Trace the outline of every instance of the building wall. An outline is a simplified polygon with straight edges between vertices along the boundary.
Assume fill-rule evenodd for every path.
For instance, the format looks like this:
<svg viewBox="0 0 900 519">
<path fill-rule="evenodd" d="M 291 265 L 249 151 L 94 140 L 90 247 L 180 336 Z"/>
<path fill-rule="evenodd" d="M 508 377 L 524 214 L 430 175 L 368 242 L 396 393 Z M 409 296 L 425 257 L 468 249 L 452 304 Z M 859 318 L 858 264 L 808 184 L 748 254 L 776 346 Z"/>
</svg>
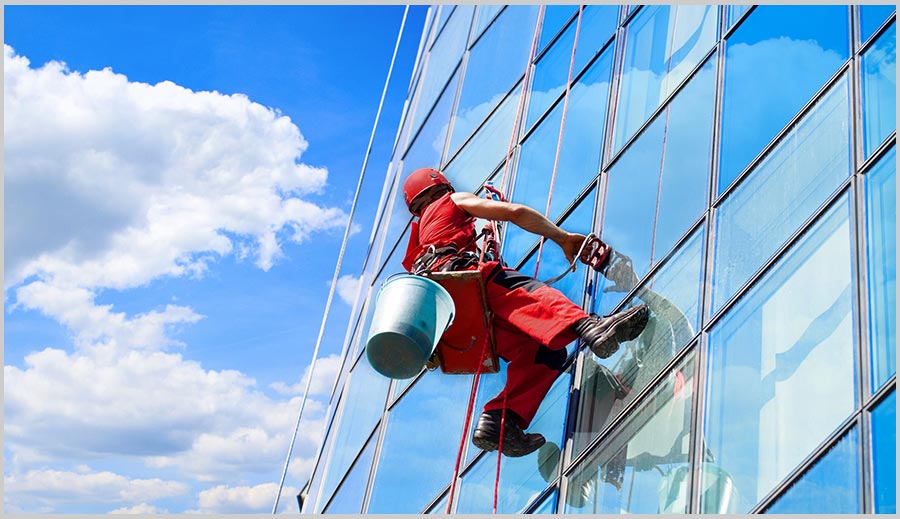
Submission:
<svg viewBox="0 0 900 519">
<path fill-rule="evenodd" d="M 586 309 L 603 315 L 644 301 L 652 310 L 651 322 L 641 336 L 604 361 L 570 344 L 571 364 L 549 393 L 529 430 L 544 433 L 548 446 L 524 458 L 502 458 L 497 507 L 499 513 L 895 512 L 896 322 L 895 318 L 896 150 L 895 15 L 893 6 L 588 6 L 442 6 L 430 10 L 407 103 L 363 275 L 364 289 L 348 331 L 347 357 L 331 402 L 328 431 L 309 488 L 304 512 L 444 513 L 474 377 L 426 372 L 411 380 L 391 381 L 373 372 L 363 352 L 376 291 L 390 274 L 400 272 L 410 218 L 396 187 L 411 170 L 428 166 L 442 169 L 459 190 L 477 191 L 490 178 L 513 201 L 531 205 L 571 232 L 597 231 L 621 255 L 607 278 L 582 267 L 555 285 Z M 452 511 L 490 513 L 498 456 L 474 449 L 466 432 Z M 553 243 L 541 248 L 534 235 L 509 227 L 502 245 L 507 263 L 545 280 L 565 269 L 565 258 Z M 475 412 L 503 386 L 503 371 L 480 378 Z M 607 378 L 612 372 L 627 388 L 617 394 Z"/>
</svg>

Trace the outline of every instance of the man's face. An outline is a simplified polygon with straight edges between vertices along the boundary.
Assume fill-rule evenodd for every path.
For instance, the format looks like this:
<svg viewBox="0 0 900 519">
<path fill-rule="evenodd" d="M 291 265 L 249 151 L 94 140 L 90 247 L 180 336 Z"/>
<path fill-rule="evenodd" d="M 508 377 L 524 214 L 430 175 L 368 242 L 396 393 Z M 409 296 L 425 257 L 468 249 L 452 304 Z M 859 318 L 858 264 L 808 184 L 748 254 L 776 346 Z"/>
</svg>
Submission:
<svg viewBox="0 0 900 519">
<path fill-rule="evenodd" d="M 451 190 L 450 186 L 446 185 L 436 185 L 429 188 L 421 193 L 411 201 L 409 208 L 411 213 L 416 216 L 421 216 L 421 211 L 431 203 L 438 199 Z"/>
</svg>

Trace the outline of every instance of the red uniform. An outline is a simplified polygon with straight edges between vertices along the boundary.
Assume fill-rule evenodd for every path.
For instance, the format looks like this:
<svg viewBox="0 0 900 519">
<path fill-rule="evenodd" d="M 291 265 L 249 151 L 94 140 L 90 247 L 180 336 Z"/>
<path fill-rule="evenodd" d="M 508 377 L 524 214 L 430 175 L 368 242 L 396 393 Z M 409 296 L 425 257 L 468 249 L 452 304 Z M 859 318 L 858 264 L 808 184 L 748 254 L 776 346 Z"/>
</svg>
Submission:
<svg viewBox="0 0 900 519">
<path fill-rule="evenodd" d="M 535 279 L 491 261 L 476 267 L 482 274 L 486 287 L 488 302 L 494 315 L 493 322 L 497 354 L 508 362 L 505 389 L 485 405 L 484 411 L 501 409 L 506 395 L 507 409 L 513 411 L 521 428 L 527 428 L 554 381 L 560 373 L 567 354 L 565 347 L 578 338 L 571 326 L 589 315 L 560 292 Z M 438 248 L 453 245 L 460 251 L 475 251 L 475 218 L 459 208 L 448 193 L 426 207 L 418 221 L 412 224 L 411 235 L 403 265 L 409 272 L 415 260 L 433 246 Z"/>
</svg>

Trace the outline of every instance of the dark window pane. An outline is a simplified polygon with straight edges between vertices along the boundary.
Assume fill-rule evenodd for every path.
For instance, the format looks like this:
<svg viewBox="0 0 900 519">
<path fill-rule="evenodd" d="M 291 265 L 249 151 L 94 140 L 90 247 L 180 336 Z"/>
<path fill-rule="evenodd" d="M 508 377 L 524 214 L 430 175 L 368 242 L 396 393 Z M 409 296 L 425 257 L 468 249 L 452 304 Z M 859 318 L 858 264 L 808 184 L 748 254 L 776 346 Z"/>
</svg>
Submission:
<svg viewBox="0 0 900 519">
<path fill-rule="evenodd" d="M 892 391 L 875 409 L 872 414 L 873 466 L 874 490 L 875 499 L 874 508 L 875 513 L 896 513 L 896 451 L 897 447 L 896 430 L 896 391 Z"/>
<path fill-rule="evenodd" d="M 570 20 L 574 16 L 578 9 L 578 5 L 547 5 L 545 9 L 541 31 L 539 39 L 539 51 L 545 48 L 552 38 L 556 35 L 566 22 Z"/>
<path fill-rule="evenodd" d="M 625 152 L 609 172 L 603 232 L 603 239 L 619 252 L 631 258 L 636 274 L 641 278 L 658 259 L 665 256 L 677 241 L 704 212 L 707 206 L 715 78 L 715 60 L 710 60 Z"/>
<path fill-rule="evenodd" d="M 769 514 L 860 514 L 859 469 L 859 437 L 855 427 L 833 446 L 780 497 L 764 513 Z"/>
<path fill-rule="evenodd" d="M 722 192 L 814 95 L 849 57 L 847 6 L 785 6 L 763 5 L 756 8 L 726 42 L 722 131 L 718 193 Z"/>
<path fill-rule="evenodd" d="M 645 6 L 627 26 L 624 62 L 614 133 L 613 151 L 620 150 L 624 144 L 686 77 L 715 43 L 718 7 L 714 6 Z"/>
<path fill-rule="evenodd" d="M 468 376 L 445 376 L 435 373 L 426 373 L 389 414 L 381 452 L 377 467 L 367 513 L 420 513 L 450 481 L 457 454 L 472 377 Z"/>
<path fill-rule="evenodd" d="M 850 173 L 850 151 L 848 82 L 846 76 L 831 89 L 754 170 L 721 204 L 716 212 L 717 224 L 713 294 L 713 309 L 718 310 L 735 292 L 797 229 L 828 197 Z"/>
<path fill-rule="evenodd" d="M 346 400 L 336 431 L 332 433 L 335 437 L 334 448 L 328 457 L 329 463 L 323 486 L 323 502 L 326 502 L 375 427 L 383 412 L 390 380 L 375 372 L 366 359 L 361 359 L 351 371 Z"/>
<path fill-rule="evenodd" d="M 333 499 L 322 513 L 335 514 L 359 514 L 361 510 L 377 440 L 377 433 L 369 441 L 361 455 L 356 461 L 345 479 L 341 484 Z"/>
<path fill-rule="evenodd" d="M 897 8 L 893 5 L 860 5 L 860 22 L 861 42 L 866 42 L 884 22 Z"/>
<path fill-rule="evenodd" d="M 863 134 L 864 153 L 866 158 L 896 129 L 896 31 L 893 25 L 862 55 L 861 64 L 862 72 Z"/>
<path fill-rule="evenodd" d="M 475 30 L 472 38 L 477 39 L 490 22 L 491 22 L 504 6 L 501 4 L 481 4 L 478 11 Z"/>
<path fill-rule="evenodd" d="M 608 440 L 604 441 L 582 466 L 577 469 L 567 481 L 564 514 L 687 513 L 688 483 L 690 477 L 691 409 L 693 398 L 693 354 L 665 378 L 648 398 Z"/>
<path fill-rule="evenodd" d="M 896 372 L 896 158 L 896 149 L 892 147 L 866 175 L 867 233 L 869 308 L 869 324 L 872 362 L 872 391 L 876 390 Z"/>
<path fill-rule="evenodd" d="M 530 129 L 534 123 L 564 92 L 568 78 L 569 68 L 575 35 L 576 24 L 569 25 L 565 32 L 541 58 L 535 65 L 528 104 L 525 129 Z"/>
<path fill-rule="evenodd" d="M 564 422 L 567 409 L 571 372 L 570 370 L 558 378 L 542 403 L 528 431 L 542 433 L 548 442 L 540 449 L 524 457 L 502 457 L 497 507 L 497 513 L 515 513 L 521 510 L 557 476 L 559 468 L 560 448 L 563 443 Z M 460 487 L 456 513 L 490 513 L 493 505 L 493 492 L 496 475 L 497 451 L 485 455 L 463 477 Z M 476 407 L 476 419 L 480 412 Z"/>
<path fill-rule="evenodd" d="M 451 155 L 479 124 L 506 95 L 514 85 L 524 74 L 531 48 L 533 32 L 540 6 L 508 6 L 470 51 L 455 121 L 450 142 L 450 151 Z"/>
<path fill-rule="evenodd" d="M 444 169 L 444 173 L 458 191 L 475 192 L 505 158 L 508 151 L 519 100 L 519 87 L 518 85 L 483 125 Z M 501 188 L 499 182 L 496 187 Z"/>
<path fill-rule="evenodd" d="M 701 277 L 705 234 L 701 227 L 684 245 L 637 293 L 637 297 L 626 306 L 646 303 L 651 311 L 650 321 L 636 340 L 624 343 L 614 355 L 606 359 L 599 359 L 587 352 L 582 374 L 582 397 L 579 402 L 576 429 L 574 433 L 573 452 L 579 454 L 596 436 L 661 371 L 668 362 L 692 340 L 699 328 Z M 597 288 L 598 294 L 611 289 L 609 281 L 602 279 Z M 622 293 L 610 291 L 604 299 L 620 301 Z M 613 309 L 601 303 L 596 312 L 607 315 Z M 634 285 L 626 282 L 621 290 L 630 290 Z"/>
<path fill-rule="evenodd" d="M 446 25 L 431 49 L 422 78 L 419 83 L 420 90 L 414 113 L 412 129 L 415 131 L 428 114 L 435 100 L 442 91 L 446 82 L 457 66 L 461 59 L 465 49 L 474 9 L 474 5 L 463 5 L 455 9 Z M 442 12 L 448 11 L 450 6 L 442 6 Z"/>
<path fill-rule="evenodd" d="M 708 390 L 705 430 L 709 453 L 720 469 L 702 469 L 706 484 L 711 484 L 724 469 L 731 476 L 740 500 L 730 512 L 746 513 L 828 436 L 856 408 L 853 312 L 849 199 L 846 195 L 830 209 L 714 327 L 709 336 Z M 701 511 L 705 513 L 722 512 L 720 501 L 713 499 L 701 499 Z"/>
</svg>

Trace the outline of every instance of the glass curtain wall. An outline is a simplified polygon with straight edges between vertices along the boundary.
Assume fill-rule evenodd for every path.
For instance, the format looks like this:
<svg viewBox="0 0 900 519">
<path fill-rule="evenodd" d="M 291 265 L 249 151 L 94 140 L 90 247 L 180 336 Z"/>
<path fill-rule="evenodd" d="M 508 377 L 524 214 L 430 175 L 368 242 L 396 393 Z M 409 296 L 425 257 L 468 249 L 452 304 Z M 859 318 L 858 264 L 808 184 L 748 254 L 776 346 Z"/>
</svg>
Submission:
<svg viewBox="0 0 900 519">
<path fill-rule="evenodd" d="M 896 16 L 894 6 L 598 5 L 444 5 L 431 7 L 384 191 L 384 202 L 364 269 L 360 301 L 348 324 L 348 356 L 332 398 L 334 407 L 303 511 L 331 513 L 445 513 L 490 513 L 496 484 L 498 513 L 896 513 Z M 570 232 L 595 232 L 615 250 L 611 264 L 598 274 L 582 264 L 555 286 L 587 311 L 606 315 L 644 302 L 651 318 L 642 334 L 602 360 L 578 343 L 569 344 L 567 362 L 528 430 L 545 435 L 548 444 L 529 456 L 499 460 L 471 445 L 472 424 L 464 431 L 468 399 L 475 398 L 474 413 L 503 387 L 507 370 L 481 377 L 476 395 L 473 376 L 424 371 L 408 380 L 389 380 L 372 371 L 365 357 L 365 343 L 378 287 L 400 270 L 411 219 L 399 191 L 406 174 L 420 167 L 439 167 L 460 191 L 476 192 L 488 178 L 512 201 L 527 204 Z M 544 280 L 568 267 L 558 246 L 508 224 L 501 253 L 510 267 Z M 451 482 L 457 455 L 460 460 L 459 479 Z"/>
</svg>

